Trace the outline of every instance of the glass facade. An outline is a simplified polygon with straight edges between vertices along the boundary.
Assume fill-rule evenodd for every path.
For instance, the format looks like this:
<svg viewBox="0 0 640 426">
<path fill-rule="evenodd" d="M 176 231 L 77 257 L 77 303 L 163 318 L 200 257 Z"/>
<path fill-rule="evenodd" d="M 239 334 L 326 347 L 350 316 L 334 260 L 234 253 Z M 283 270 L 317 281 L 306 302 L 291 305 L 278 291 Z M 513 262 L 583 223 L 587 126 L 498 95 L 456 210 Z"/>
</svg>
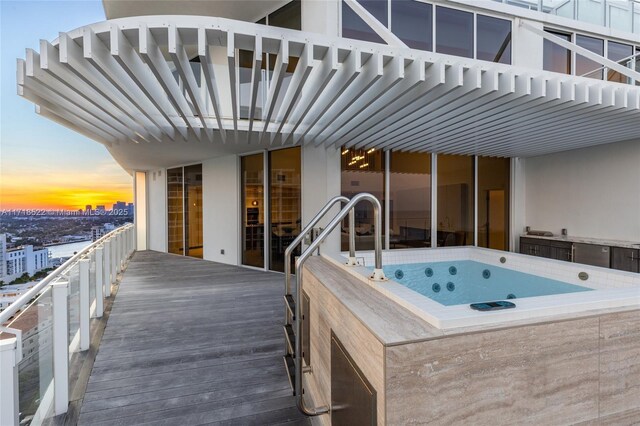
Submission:
<svg viewBox="0 0 640 426">
<path fill-rule="evenodd" d="M 478 246 L 500 250 L 508 250 L 509 244 L 509 222 L 510 200 L 510 162 L 509 158 L 478 157 L 477 183 L 478 191 L 477 207 L 478 211 Z"/>
<path fill-rule="evenodd" d="M 615 61 L 624 66 L 629 66 L 629 59 L 634 53 L 633 46 L 625 44 L 609 41 L 607 45 L 607 55 L 608 59 Z M 608 70 L 607 75 L 607 80 L 610 81 L 622 83 L 630 83 L 630 79 L 626 76 L 614 70 Z"/>
<path fill-rule="evenodd" d="M 286 247 L 301 233 L 301 151 L 300 147 L 269 151 L 269 208 L 270 212 L 269 221 L 271 230 L 270 255 L 270 265 L 269 269 L 284 272 L 284 255 Z M 294 255 L 299 254 L 299 250 Z"/>
<path fill-rule="evenodd" d="M 391 2 L 391 26 L 392 32 L 408 46 L 412 48 L 429 51 L 433 51 L 433 6 L 430 4 L 409 0 L 396 0 Z"/>
<path fill-rule="evenodd" d="M 184 255 L 184 237 L 183 233 L 184 227 L 183 212 L 183 191 L 184 189 L 182 167 L 167 169 L 167 207 L 168 229 L 168 252 L 175 254 Z"/>
<path fill-rule="evenodd" d="M 265 245 L 264 236 L 265 200 L 264 193 L 264 164 L 263 153 L 241 157 L 241 197 L 242 207 L 241 211 L 242 217 L 242 264 L 245 265 L 259 267 L 264 267 L 264 247 Z"/>
<path fill-rule="evenodd" d="M 438 6 L 418 0 L 360 0 L 358 3 L 384 26 L 391 31 L 410 48 L 441 53 L 458 56 L 508 64 L 511 64 L 512 52 L 511 33 L 512 21 L 488 16 L 448 7 Z M 342 1 L 341 9 L 342 15 L 342 37 L 385 44 L 384 40 L 352 10 L 346 2 Z"/>
<path fill-rule="evenodd" d="M 390 205 L 389 217 L 390 221 L 389 240 L 391 248 L 426 247 L 431 246 L 431 155 L 427 153 L 410 153 L 393 151 L 390 155 L 389 193 Z"/>
<path fill-rule="evenodd" d="M 168 229 L 168 253 L 203 258 L 203 220 L 202 197 L 202 164 L 167 169 L 167 207 Z"/>
<path fill-rule="evenodd" d="M 266 17 L 266 25 L 297 30 L 301 30 L 301 0 L 294 0 L 281 7 L 281 8 L 273 12 Z"/>
<path fill-rule="evenodd" d="M 203 258 L 203 218 L 202 195 L 202 165 L 198 164 L 184 167 L 184 196 L 185 244 L 186 250 L 185 255 L 199 258 Z"/>
<path fill-rule="evenodd" d="M 371 27 L 367 24 L 343 1 L 341 6 L 342 20 L 342 37 L 385 44 L 384 42 Z"/>
<path fill-rule="evenodd" d="M 586 58 L 582 55 L 576 54 L 576 64 L 575 75 L 598 79 L 603 79 L 604 73 L 601 64 Z M 577 45 L 586 49 L 599 55 L 604 56 L 604 40 L 579 34 L 576 34 L 576 43 Z"/>
<path fill-rule="evenodd" d="M 387 157 L 379 151 L 342 149 L 342 195 L 350 198 L 361 192 L 370 192 L 378 198 L 383 206 L 382 220 L 388 215 L 388 238 L 383 237 L 385 246 L 391 249 L 475 245 L 500 250 L 509 250 L 511 163 L 509 158 L 482 157 L 439 154 L 433 158 L 434 154 L 396 151 L 389 152 Z M 358 250 L 373 248 L 372 212 L 362 203 L 362 210 L 356 213 L 356 245 Z M 341 250 L 348 251 L 348 222 L 343 222 Z M 435 159 L 437 170 L 434 177 L 432 167 Z M 387 182 L 388 193 L 385 192 L 385 178 Z M 437 204 L 432 198 L 437 192 Z M 389 158 L 389 164 L 385 166 L 385 158 Z M 388 196 L 388 207 L 383 203 Z M 477 186 L 478 199 L 474 198 Z M 474 220 L 477 211 L 477 228 Z M 436 192 L 432 185 L 438 186 Z M 435 222 L 436 230 L 431 226 Z"/>
<path fill-rule="evenodd" d="M 437 155 L 437 247 L 474 245 L 474 157 L 470 156 L 450 155 Z"/>
<path fill-rule="evenodd" d="M 241 184 L 242 264 L 282 272 L 284 271 L 284 253 L 287 247 L 301 232 L 301 147 L 295 147 L 241 157 Z M 269 236 L 265 239 L 265 228 Z M 267 186 L 265 198 L 265 178 Z M 267 163 L 265 172 L 265 154 Z"/>
<path fill-rule="evenodd" d="M 362 192 L 367 192 L 373 194 L 384 206 L 385 192 L 385 158 L 384 153 L 378 150 L 367 150 L 343 149 L 341 157 L 341 194 L 349 198 Z M 362 250 L 374 249 L 374 225 L 373 208 L 369 202 L 362 202 L 355 207 L 356 225 L 356 250 Z M 342 250 L 348 250 L 348 223 L 346 219 L 341 232 Z M 384 224 L 384 213 L 382 220 Z"/>
<path fill-rule="evenodd" d="M 567 74 L 571 74 L 571 52 L 567 49 L 556 44 L 546 39 L 544 40 L 543 55 L 543 70 Z M 567 41 L 571 42 L 572 35 L 548 30 L 545 30 L 548 32 Z"/>
<path fill-rule="evenodd" d="M 474 14 L 469 12 L 438 6 L 436 9 L 436 52 L 446 54 L 469 58 L 473 58 L 474 54 Z"/>
<path fill-rule="evenodd" d="M 511 64 L 511 53 L 512 35 L 511 22 L 509 21 L 487 16 L 477 15 L 477 59 L 498 63 Z"/>
</svg>

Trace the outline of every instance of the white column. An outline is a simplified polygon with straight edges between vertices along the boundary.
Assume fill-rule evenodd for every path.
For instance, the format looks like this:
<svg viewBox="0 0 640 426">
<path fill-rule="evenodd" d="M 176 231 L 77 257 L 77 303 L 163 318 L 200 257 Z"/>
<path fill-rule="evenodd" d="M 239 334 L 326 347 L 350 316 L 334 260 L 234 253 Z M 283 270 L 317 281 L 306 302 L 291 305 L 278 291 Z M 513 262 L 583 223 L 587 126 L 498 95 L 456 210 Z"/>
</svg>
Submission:
<svg viewBox="0 0 640 426">
<path fill-rule="evenodd" d="M 134 175 L 134 198 L 135 208 L 134 221 L 136 232 L 136 250 L 147 250 L 147 224 L 148 220 L 147 213 L 147 204 L 148 204 L 146 176 L 146 172 L 142 172 L 136 171 Z"/>
<path fill-rule="evenodd" d="M 97 247 L 95 251 L 95 275 L 96 279 L 94 285 L 95 285 L 96 303 L 95 317 L 100 319 L 103 315 L 104 311 L 104 290 L 103 253 L 103 247 Z"/>
<path fill-rule="evenodd" d="M 111 278 L 110 274 L 111 256 L 111 243 L 108 238 L 103 245 L 103 277 L 104 293 L 105 297 L 111 297 Z"/>
<path fill-rule="evenodd" d="M 80 340 L 79 351 L 85 351 L 89 349 L 90 343 L 90 306 L 91 302 L 90 297 L 90 261 L 87 259 L 81 259 L 79 262 L 79 301 L 80 307 L 79 311 L 80 331 Z"/>
<path fill-rule="evenodd" d="M 0 425 L 18 425 L 19 414 L 18 393 L 18 368 L 16 364 L 17 358 L 17 338 L 12 338 L 0 340 Z"/>
<path fill-rule="evenodd" d="M 53 365 L 54 387 L 54 414 L 59 415 L 67 412 L 69 399 L 69 379 L 68 372 L 69 352 L 68 329 L 68 288 L 69 284 L 66 280 L 51 285 L 52 289 L 53 319 Z"/>
</svg>

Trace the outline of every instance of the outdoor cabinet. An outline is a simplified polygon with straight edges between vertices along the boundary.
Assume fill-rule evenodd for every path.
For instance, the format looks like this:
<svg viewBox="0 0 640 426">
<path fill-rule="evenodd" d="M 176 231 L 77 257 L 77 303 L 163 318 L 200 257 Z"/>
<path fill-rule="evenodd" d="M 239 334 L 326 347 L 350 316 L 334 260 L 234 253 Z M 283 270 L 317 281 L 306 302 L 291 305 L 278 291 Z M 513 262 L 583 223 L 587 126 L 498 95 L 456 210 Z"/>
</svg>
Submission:
<svg viewBox="0 0 640 426">
<path fill-rule="evenodd" d="M 640 272 L 640 249 L 613 247 L 611 254 L 611 268 L 631 272 Z"/>
</svg>

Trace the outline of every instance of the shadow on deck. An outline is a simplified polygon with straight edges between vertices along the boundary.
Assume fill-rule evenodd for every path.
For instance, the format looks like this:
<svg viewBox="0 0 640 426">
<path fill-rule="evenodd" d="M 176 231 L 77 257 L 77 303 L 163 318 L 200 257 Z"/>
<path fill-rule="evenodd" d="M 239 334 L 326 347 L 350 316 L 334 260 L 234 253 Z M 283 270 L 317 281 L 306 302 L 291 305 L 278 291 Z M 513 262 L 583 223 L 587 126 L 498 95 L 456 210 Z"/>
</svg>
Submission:
<svg viewBox="0 0 640 426">
<path fill-rule="evenodd" d="M 284 342 L 282 332 L 283 308 L 283 280 L 282 275 L 150 251 L 136 253 L 123 277 L 111 311 L 81 406 L 79 425 L 117 424 L 128 425 L 148 423 L 172 425 L 183 424 L 309 424 L 308 420 L 297 411 L 282 361 Z"/>
</svg>

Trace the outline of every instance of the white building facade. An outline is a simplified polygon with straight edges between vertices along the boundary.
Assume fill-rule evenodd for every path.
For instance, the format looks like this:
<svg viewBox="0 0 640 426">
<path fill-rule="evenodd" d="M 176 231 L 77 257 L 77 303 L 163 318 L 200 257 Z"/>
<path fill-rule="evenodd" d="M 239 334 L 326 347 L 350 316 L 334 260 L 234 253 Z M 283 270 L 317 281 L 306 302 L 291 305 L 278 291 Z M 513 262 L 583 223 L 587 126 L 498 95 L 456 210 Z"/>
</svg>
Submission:
<svg viewBox="0 0 640 426">
<path fill-rule="evenodd" d="M 43 269 L 49 268 L 49 253 L 47 248 L 35 249 L 32 245 L 28 245 L 12 249 L 6 249 L 6 234 L 0 234 L 0 258 L 2 265 L 0 272 L 0 279 L 6 284 L 26 273 L 31 275 Z"/>
<path fill-rule="evenodd" d="M 469 245 L 517 251 L 519 237 L 526 227 L 595 238 L 640 241 L 640 190 L 640 59 L 640 6 L 626 1 L 628 9 L 553 9 L 548 2 L 530 2 L 527 9 L 505 2 L 460 0 L 438 1 L 305 0 L 248 2 L 104 2 L 108 21 L 61 34 L 18 62 L 18 88 L 21 95 L 38 105 L 38 113 L 104 144 L 116 160 L 134 176 L 137 247 L 282 272 L 285 248 L 331 197 L 366 192 L 374 194 L 383 204 L 384 244 L 387 249 Z M 372 211 L 364 205 L 357 210 L 357 249 L 373 248 Z M 346 232 L 337 232 L 326 245 L 333 252 L 346 249 Z"/>
</svg>

